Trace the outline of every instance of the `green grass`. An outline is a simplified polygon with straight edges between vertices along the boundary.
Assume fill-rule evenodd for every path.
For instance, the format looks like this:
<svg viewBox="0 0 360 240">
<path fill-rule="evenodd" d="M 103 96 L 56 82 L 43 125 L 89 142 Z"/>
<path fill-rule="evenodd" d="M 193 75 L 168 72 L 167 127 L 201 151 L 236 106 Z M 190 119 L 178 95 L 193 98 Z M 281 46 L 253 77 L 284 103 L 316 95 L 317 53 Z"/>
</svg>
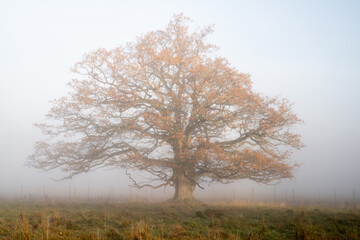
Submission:
<svg viewBox="0 0 360 240">
<path fill-rule="evenodd" d="M 63 203 L 59 202 L 45 203 L 26 203 L 2 202 L 0 206 L 0 239 L 250 239 L 338 239 L 360 239 L 360 211 L 352 209 L 334 209 L 305 207 L 265 206 L 246 205 L 240 206 L 221 204 L 196 204 L 180 206 L 167 203 L 123 203 L 119 204 L 101 203 Z"/>
</svg>

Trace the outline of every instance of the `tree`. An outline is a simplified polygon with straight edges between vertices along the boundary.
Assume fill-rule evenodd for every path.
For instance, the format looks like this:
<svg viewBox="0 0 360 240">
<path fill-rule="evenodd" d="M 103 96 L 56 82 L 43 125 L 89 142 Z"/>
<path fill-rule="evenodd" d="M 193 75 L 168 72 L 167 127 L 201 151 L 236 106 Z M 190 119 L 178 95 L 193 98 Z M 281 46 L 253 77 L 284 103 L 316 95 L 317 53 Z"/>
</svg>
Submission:
<svg viewBox="0 0 360 240">
<path fill-rule="evenodd" d="M 292 132 L 292 127 L 301 121 L 292 111 L 288 100 L 284 99 L 265 97 L 253 91 L 250 76 L 239 72 L 229 64 L 227 60 L 215 55 L 216 46 L 206 43 L 206 37 L 213 31 L 210 26 L 191 32 L 186 25 L 188 19 L 182 15 L 176 15 L 165 29 L 148 33 L 123 47 L 119 47 L 111 50 L 99 49 L 88 54 L 71 69 L 79 77 L 68 84 L 73 89 L 68 96 L 54 101 L 52 107 L 47 116 L 49 121 L 37 125 L 45 135 L 52 136 L 50 140 L 36 142 L 34 154 L 29 157 L 31 166 L 47 170 L 57 168 L 67 173 L 66 178 L 100 167 L 110 166 L 124 168 L 136 187 L 141 188 L 147 186 L 155 188 L 169 185 L 175 188 L 174 201 L 193 200 L 193 190 L 206 182 L 218 182 L 227 183 L 240 179 L 249 179 L 263 183 L 290 177 L 296 164 L 288 160 L 291 155 L 291 149 L 298 149 L 302 147 L 299 135 Z M 135 170 L 147 171 L 151 177 L 145 182 L 139 182 L 131 174 Z"/>
</svg>

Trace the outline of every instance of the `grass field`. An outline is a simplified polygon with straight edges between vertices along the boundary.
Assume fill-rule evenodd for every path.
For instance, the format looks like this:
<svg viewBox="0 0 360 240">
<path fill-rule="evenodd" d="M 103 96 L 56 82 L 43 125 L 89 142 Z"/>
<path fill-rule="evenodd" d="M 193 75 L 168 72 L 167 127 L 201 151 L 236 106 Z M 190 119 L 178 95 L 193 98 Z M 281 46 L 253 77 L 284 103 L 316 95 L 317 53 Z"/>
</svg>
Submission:
<svg viewBox="0 0 360 240">
<path fill-rule="evenodd" d="M 181 206 L 167 203 L 65 203 L 55 201 L 31 203 L 0 202 L 0 239 L 116 239 L 265 239 L 360 239 L 360 210 L 348 209 L 337 209 L 306 207 L 298 206 L 294 207 L 281 206 L 221 204 L 209 204 L 201 203 Z"/>
</svg>

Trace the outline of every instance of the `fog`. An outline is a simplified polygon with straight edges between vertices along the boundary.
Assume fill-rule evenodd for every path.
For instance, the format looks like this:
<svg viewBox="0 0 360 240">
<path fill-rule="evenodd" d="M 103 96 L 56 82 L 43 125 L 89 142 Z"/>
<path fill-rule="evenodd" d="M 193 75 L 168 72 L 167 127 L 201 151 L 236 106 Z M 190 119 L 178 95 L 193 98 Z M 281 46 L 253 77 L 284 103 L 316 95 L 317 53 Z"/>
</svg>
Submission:
<svg viewBox="0 0 360 240">
<path fill-rule="evenodd" d="M 102 169 L 76 176 L 71 180 L 53 181 L 64 175 L 58 171 L 45 172 L 25 166 L 27 156 L 33 153 L 33 146 L 35 142 L 44 138 L 41 133 L 33 124 L 44 120 L 46 114 L 51 107 L 50 100 L 66 95 L 70 89 L 65 85 L 73 77 L 68 70 L 86 53 L 101 47 L 109 49 L 125 44 L 143 33 L 164 28 L 175 13 L 182 13 L 193 20 L 192 25 L 197 26 L 215 25 L 215 31 L 208 41 L 221 47 L 216 54 L 228 58 L 231 64 L 241 72 L 252 74 L 254 90 L 269 96 L 279 96 L 287 98 L 293 103 L 293 110 L 305 123 L 297 126 L 296 132 L 301 134 L 306 147 L 295 153 L 291 158 L 302 165 L 295 170 L 295 179 L 285 179 L 275 187 L 243 180 L 227 185 L 218 184 L 204 185 L 205 189 L 196 189 L 195 197 L 206 199 L 234 198 L 245 199 L 331 199 L 335 195 L 339 198 L 352 199 L 354 195 L 360 201 L 360 124 L 360 1 L 167 1 L 0 1 L 0 10 L 0 198 L 25 196 L 76 197 L 142 197 L 154 199 L 164 199 L 170 197 L 173 190 L 169 188 L 156 190 L 145 189 L 141 191 L 129 187 L 130 182 L 122 169 Z"/>
</svg>

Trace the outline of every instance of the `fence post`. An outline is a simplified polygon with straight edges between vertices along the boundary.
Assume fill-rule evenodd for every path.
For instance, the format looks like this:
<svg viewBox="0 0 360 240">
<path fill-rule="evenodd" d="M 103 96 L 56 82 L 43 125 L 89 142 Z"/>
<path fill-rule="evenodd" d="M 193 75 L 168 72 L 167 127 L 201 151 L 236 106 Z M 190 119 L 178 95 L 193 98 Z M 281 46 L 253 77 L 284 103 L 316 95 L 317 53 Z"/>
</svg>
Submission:
<svg viewBox="0 0 360 240">
<path fill-rule="evenodd" d="M 276 201 L 276 185 L 274 188 L 274 204 Z"/>
<path fill-rule="evenodd" d="M 353 190 L 353 195 L 352 193 L 353 197 L 353 208 L 356 209 L 356 192 L 354 188 Z"/>
</svg>

